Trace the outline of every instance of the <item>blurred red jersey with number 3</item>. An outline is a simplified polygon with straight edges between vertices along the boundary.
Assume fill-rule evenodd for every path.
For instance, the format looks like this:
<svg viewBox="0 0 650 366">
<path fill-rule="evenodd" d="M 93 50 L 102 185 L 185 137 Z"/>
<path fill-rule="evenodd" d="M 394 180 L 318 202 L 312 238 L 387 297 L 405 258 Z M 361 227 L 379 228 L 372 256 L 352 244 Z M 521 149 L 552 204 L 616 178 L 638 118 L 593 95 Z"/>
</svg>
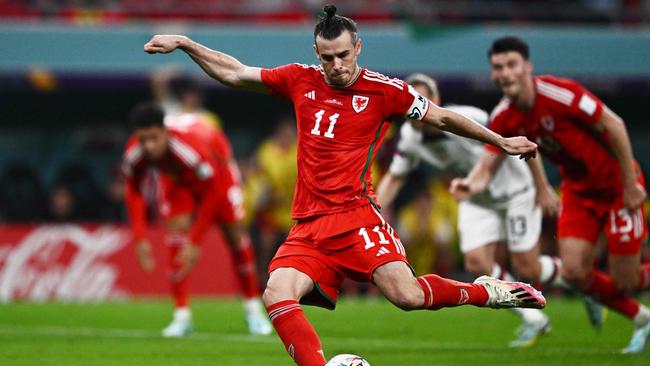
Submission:
<svg viewBox="0 0 650 366">
<path fill-rule="evenodd" d="M 370 166 L 392 119 L 407 116 L 416 119 L 422 119 L 429 107 L 429 102 L 401 80 L 393 79 L 362 68 L 358 77 L 346 88 L 334 88 L 326 82 L 322 66 L 291 64 L 271 69 L 262 69 L 262 80 L 273 94 L 291 100 L 294 104 L 298 129 L 298 173 L 292 211 L 293 219 L 301 219 L 347 211 L 376 200 L 371 181 Z"/>
</svg>

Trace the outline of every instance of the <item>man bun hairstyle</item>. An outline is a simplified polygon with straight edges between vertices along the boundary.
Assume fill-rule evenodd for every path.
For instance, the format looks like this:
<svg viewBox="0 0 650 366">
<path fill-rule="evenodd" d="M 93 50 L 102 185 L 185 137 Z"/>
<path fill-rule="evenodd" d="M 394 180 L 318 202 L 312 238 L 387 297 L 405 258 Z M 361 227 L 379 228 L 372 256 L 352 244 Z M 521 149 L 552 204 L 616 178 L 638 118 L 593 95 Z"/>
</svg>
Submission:
<svg viewBox="0 0 650 366">
<path fill-rule="evenodd" d="M 493 43 L 488 51 L 488 59 L 494 54 L 504 53 L 511 52 L 516 52 L 520 54 L 525 60 L 529 60 L 530 55 L 529 52 L 529 47 L 527 43 L 521 39 L 517 37 L 513 36 L 507 36 L 496 39 Z"/>
<path fill-rule="evenodd" d="M 324 15 L 319 17 L 319 21 L 316 25 L 314 31 L 314 42 L 318 36 L 319 36 L 325 39 L 330 40 L 337 38 L 346 30 L 350 32 L 353 44 L 356 44 L 358 39 L 356 22 L 344 16 L 336 15 L 337 8 L 333 5 L 327 5 L 323 7 Z"/>
<path fill-rule="evenodd" d="M 129 116 L 129 124 L 131 128 L 135 130 L 143 128 L 158 127 L 164 127 L 164 113 L 161 107 L 151 102 L 143 102 L 136 105 L 132 110 Z"/>
</svg>

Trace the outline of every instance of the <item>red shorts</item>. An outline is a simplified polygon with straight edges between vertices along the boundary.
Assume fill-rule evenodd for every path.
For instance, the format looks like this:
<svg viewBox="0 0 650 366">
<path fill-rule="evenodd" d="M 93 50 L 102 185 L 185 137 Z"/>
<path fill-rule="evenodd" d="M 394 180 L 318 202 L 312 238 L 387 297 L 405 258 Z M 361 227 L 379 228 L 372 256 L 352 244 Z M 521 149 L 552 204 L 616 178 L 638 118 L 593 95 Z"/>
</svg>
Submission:
<svg viewBox="0 0 650 366">
<path fill-rule="evenodd" d="M 233 223 L 243 219 L 244 215 L 243 198 L 243 193 L 240 182 L 240 176 L 239 171 L 236 165 L 230 164 L 228 168 L 219 173 L 218 184 L 214 187 L 219 197 L 217 201 L 219 202 L 215 212 L 215 220 L 220 223 Z M 176 183 L 162 172 L 158 177 L 158 208 L 160 216 L 166 220 L 181 215 L 185 215 L 192 214 L 197 207 L 201 197 L 196 195 L 190 187 Z"/>
<path fill-rule="evenodd" d="M 279 268 L 287 267 L 294 268 L 306 274 L 313 280 L 315 287 L 313 291 L 302 298 L 300 303 L 334 309 L 342 282 L 347 277 L 357 281 L 370 282 L 375 269 L 388 262 L 401 261 L 408 263 L 404 249 L 397 234 L 385 221 L 374 207 L 369 204 L 345 212 L 316 217 L 312 219 L 300 221 L 292 228 L 286 240 L 278 250 L 269 266 L 269 273 Z"/>
<path fill-rule="evenodd" d="M 598 240 L 600 233 L 604 230 L 607 240 L 609 253 L 619 255 L 634 255 L 639 253 L 648 231 L 646 222 L 644 206 L 631 212 L 623 207 L 622 193 L 612 198 L 603 197 L 604 195 L 595 196 L 580 195 L 566 188 L 563 192 L 562 201 L 562 209 L 558 223 L 558 235 L 560 239 L 567 237 L 575 237 L 587 240 L 595 245 Z M 639 174 L 638 182 L 645 187 L 645 182 L 642 174 Z"/>
</svg>

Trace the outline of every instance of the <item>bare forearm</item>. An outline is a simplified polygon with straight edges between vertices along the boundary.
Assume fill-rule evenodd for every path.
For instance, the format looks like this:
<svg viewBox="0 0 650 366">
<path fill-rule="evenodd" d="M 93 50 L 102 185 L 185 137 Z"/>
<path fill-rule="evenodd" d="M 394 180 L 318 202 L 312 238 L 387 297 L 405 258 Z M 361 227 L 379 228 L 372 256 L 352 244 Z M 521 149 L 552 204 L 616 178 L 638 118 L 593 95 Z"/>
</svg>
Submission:
<svg viewBox="0 0 650 366">
<path fill-rule="evenodd" d="M 225 85 L 235 87 L 241 86 L 238 76 L 245 70 L 246 66 L 233 57 L 224 53 L 210 49 L 185 37 L 180 39 L 179 48 L 187 54 L 210 76 Z"/>
<path fill-rule="evenodd" d="M 534 181 L 536 189 L 539 191 L 550 185 L 549 184 L 548 179 L 544 169 L 541 156 L 537 156 L 536 158 L 530 159 L 528 161 L 529 167 L 531 171 Z"/>
<path fill-rule="evenodd" d="M 481 157 L 474 166 L 467 176 L 467 181 L 470 182 L 471 190 L 472 194 L 483 192 L 488 186 L 502 162 L 505 156 L 506 155 L 486 152 Z"/>
<path fill-rule="evenodd" d="M 425 118 L 424 121 L 440 129 L 462 136 L 474 139 L 497 147 L 502 148 L 503 138 L 498 134 L 492 131 L 478 123 L 462 115 L 447 109 L 438 107 L 432 104 L 430 108 L 437 108 L 433 114 L 434 118 Z"/>
<path fill-rule="evenodd" d="M 405 178 L 401 176 L 397 176 L 391 173 L 387 173 L 381 180 L 377 190 L 377 198 L 380 204 L 384 209 L 391 205 L 397 195 L 398 192 L 401 188 L 404 182 Z"/>
</svg>

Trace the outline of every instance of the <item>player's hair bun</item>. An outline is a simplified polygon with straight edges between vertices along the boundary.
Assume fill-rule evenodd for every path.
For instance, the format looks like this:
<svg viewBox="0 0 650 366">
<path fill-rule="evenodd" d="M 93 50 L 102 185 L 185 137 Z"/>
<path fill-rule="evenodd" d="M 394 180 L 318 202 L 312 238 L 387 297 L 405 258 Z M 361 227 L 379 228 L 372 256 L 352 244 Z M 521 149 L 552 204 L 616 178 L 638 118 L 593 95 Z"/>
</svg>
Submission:
<svg viewBox="0 0 650 366">
<path fill-rule="evenodd" d="M 336 14 L 337 9 L 336 6 L 329 4 L 331 5 L 325 5 L 323 9 L 326 14 L 326 20 L 328 20 L 334 17 Z"/>
</svg>

